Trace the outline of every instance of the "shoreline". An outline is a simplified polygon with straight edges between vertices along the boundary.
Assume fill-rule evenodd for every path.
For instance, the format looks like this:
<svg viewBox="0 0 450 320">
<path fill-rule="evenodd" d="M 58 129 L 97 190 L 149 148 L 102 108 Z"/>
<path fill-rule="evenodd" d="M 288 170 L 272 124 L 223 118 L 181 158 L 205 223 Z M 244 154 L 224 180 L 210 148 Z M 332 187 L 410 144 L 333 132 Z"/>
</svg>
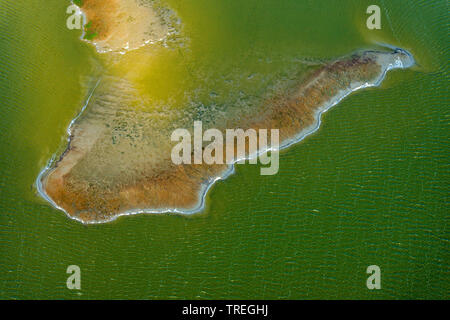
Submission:
<svg viewBox="0 0 450 320">
<path fill-rule="evenodd" d="M 217 181 L 226 179 L 231 175 L 235 173 L 235 166 L 238 162 L 248 160 L 270 151 L 278 152 L 300 142 L 310 135 L 314 133 L 320 128 L 322 114 L 334 107 L 351 94 L 362 89 L 372 87 L 378 87 L 385 78 L 388 71 L 395 69 L 403 69 L 408 68 L 415 64 L 413 56 L 405 49 L 389 47 L 394 50 L 391 54 L 405 54 L 409 60 L 409 64 L 404 64 L 400 58 L 396 59 L 394 63 L 389 63 L 383 67 L 383 72 L 372 83 L 366 82 L 347 90 L 341 90 L 334 96 L 325 103 L 317 108 L 314 115 L 314 120 L 312 124 L 302 130 L 292 138 L 283 140 L 278 150 L 267 149 L 258 151 L 254 154 L 242 159 L 238 159 L 217 176 L 209 179 L 207 183 L 201 185 L 197 195 L 197 202 L 195 206 L 190 209 L 166 208 L 159 209 L 151 208 L 138 208 L 111 215 L 107 219 L 99 220 L 84 220 L 69 214 L 66 210 L 59 206 L 48 196 L 43 187 L 44 179 L 55 169 L 54 165 L 60 160 L 56 160 L 56 154 L 54 154 L 46 166 L 39 174 L 36 180 L 36 185 L 39 195 L 55 208 L 64 212 L 70 218 L 84 224 L 97 224 L 111 222 L 122 216 L 128 216 L 140 214 L 167 214 L 192 215 L 203 211 L 205 208 L 206 197 L 208 192 Z M 101 80 L 99 80 L 91 91 L 87 99 L 85 104 L 77 116 L 71 121 L 67 130 L 68 136 L 68 146 L 60 158 L 62 158 L 69 148 L 71 141 L 71 128 L 75 122 L 87 107 L 92 96 Z M 371 51 L 376 53 L 378 51 Z"/>
</svg>

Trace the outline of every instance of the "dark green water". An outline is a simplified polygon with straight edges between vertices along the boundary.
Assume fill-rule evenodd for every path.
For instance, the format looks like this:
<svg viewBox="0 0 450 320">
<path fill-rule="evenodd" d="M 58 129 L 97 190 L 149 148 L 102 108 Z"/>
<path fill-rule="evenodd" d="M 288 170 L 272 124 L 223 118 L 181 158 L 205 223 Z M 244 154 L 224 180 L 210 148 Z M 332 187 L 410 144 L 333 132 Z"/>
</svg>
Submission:
<svg viewBox="0 0 450 320">
<path fill-rule="evenodd" d="M 248 66 L 254 59 L 247 52 L 260 52 L 269 60 L 291 61 L 296 57 L 307 59 L 333 58 L 360 48 L 371 48 L 376 40 L 409 49 L 420 65 L 410 70 L 390 72 L 381 88 L 364 90 L 352 95 L 325 115 L 319 132 L 280 154 L 280 173 L 274 176 L 259 176 L 259 166 L 238 166 L 236 174 L 216 184 L 209 193 L 205 212 L 194 216 L 150 215 L 123 217 L 109 224 L 86 226 L 71 220 L 39 198 L 33 185 L 37 175 L 65 140 L 67 126 L 80 109 L 88 91 L 85 85 L 96 70 L 94 61 L 101 61 L 93 47 L 79 41 L 77 32 L 68 30 L 65 25 L 67 1 L 49 1 L 43 9 L 41 1 L 0 0 L 0 129 L 0 298 L 201 298 L 290 298 L 449 298 L 448 202 L 449 186 L 448 1 L 377 1 L 382 10 L 382 31 L 370 31 L 365 28 L 367 1 L 247 1 L 167 1 L 177 13 L 190 40 L 190 50 L 214 66 L 230 59 L 239 67 Z M 366 288 L 366 267 L 374 264 L 381 267 L 383 289 L 371 291 Z M 66 267 L 73 264 L 81 267 L 81 292 L 66 289 Z M 164 81 L 174 81 L 170 72 Z M 170 64 L 160 70 L 171 70 Z"/>
</svg>

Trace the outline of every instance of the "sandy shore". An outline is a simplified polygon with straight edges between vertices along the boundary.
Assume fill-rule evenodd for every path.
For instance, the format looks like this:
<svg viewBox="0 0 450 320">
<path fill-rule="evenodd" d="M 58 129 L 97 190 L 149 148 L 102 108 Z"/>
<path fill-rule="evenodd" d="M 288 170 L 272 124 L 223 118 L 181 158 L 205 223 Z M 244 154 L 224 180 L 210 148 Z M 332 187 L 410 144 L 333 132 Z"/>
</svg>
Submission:
<svg viewBox="0 0 450 320">
<path fill-rule="evenodd" d="M 86 17 L 87 23 L 87 34 L 94 36 L 89 40 L 96 46 L 99 52 L 132 50 L 140 47 L 148 43 L 159 41 L 165 38 L 169 32 L 169 28 L 164 17 L 149 5 L 135 0 L 83 0 L 81 8 Z"/>
<path fill-rule="evenodd" d="M 170 155 L 173 144 L 170 140 L 171 127 L 175 124 L 169 122 L 155 126 L 154 122 L 163 121 L 165 114 L 143 115 L 125 106 L 139 104 L 139 94 L 131 84 L 122 79 L 113 79 L 97 88 L 88 107 L 72 126 L 69 146 L 63 156 L 41 175 L 38 182 L 44 195 L 57 207 L 63 210 L 71 217 L 85 223 L 105 222 L 126 214 L 171 212 L 192 213 L 202 208 L 207 190 L 217 179 L 224 178 L 232 172 L 232 165 L 176 165 L 171 162 Z M 226 128 L 279 129 L 282 148 L 302 139 L 319 128 L 321 114 L 354 91 L 380 84 L 389 69 L 409 67 L 413 62 L 412 57 L 401 49 L 393 52 L 382 52 L 368 51 L 348 56 L 318 68 L 308 76 L 299 81 L 294 90 L 278 94 L 263 102 L 260 112 L 228 124 Z"/>
</svg>

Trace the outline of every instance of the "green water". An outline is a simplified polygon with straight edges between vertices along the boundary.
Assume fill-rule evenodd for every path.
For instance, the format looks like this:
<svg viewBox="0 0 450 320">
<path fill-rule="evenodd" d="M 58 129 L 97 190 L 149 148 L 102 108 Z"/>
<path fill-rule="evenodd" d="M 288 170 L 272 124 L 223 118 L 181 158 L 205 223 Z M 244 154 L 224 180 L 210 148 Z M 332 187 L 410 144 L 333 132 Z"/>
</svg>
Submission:
<svg viewBox="0 0 450 320">
<path fill-rule="evenodd" d="M 209 191 L 205 212 L 193 216 L 149 215 L 122 217 L 112 223 L 86 226 L 69 219 L 37 196 L 33 181 L 47 162 L 64 144 L 67 126 L 80 109 L 88 93 L 90 83 L 102 60 L 92 47 L 78 39 L 79 33 L 65 27 L 67 1 L 52 0 L 42 8 L 42 2 L 25 0 L 0 0 L 0 125 L 0 298 L 147 298 L 151 299 L 178 298 L 208 299 L 221 298 L 299 299 L 304 298 L 449 298 L 448 201 L 449 188 L 448 9 L 448 1 L 376 1 L 382 10 L 382 30 L 372 31 L 365 29 L 366 9 L 373 1 L 301 1 L 295 0 L 167 1 L 180 18 L 192 57 L 198 57 L 198 66 L 193 62 L 178 74 L 169 59 L 159 67 L 160 82 L 154 84 L 169 96 L 173 87 L 195 88 L 196 83 L 184 83 L 182 74 L 198 67 L 215 72 L 222 65 L 248 70 L 260 66 L 255 61 L 265 60 L 269 70 L 272 63 L 289 63 L 296 59 L 315 60 L 337 57 L 359 48 L 371 48 L 377 40 L 408 49 L 420 65 L 410 70 L 389 73 L 381 88 L 363 90 L 349 97 L 325 115 L 320 131 L 280 154 L 280 173 L 274 176 L 259 176 L 259 166 L 238 166 L 236 174 L 218 183 Z M 381 267 L 383 289 L 370 291 L 366 286 L 366 267 L 374 264 Z M 73 264 L 81 267 L 81 292 L 66 289 L 66 267 Z"/>
</svg>

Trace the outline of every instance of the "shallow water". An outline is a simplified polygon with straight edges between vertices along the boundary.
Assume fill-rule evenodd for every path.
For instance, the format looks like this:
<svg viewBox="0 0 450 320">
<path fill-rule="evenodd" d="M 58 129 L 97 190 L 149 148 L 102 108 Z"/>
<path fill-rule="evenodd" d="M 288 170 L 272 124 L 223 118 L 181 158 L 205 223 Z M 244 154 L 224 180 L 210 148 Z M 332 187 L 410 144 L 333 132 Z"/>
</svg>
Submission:
<svg viewBox="0 0 450 320">
<path fill-rule="evenodd" d="M 367 1 L 328 1 L 324 3 L 292 1 L 166 1 L 181 19 L 186 48 L 172 51 L 156 50 L 151 61 L 141 60 L 149 72 L 143 76 L 136 64 L 140 52 L 130 54 L 129 77 L 152 85 L 148 93 L 154 100 L 176 108 L 193 97 L 184 94 L 203 87 L 196 97 L 205 101 L 216 99 L 218 105 L 238 101 L 240 91 L 258 94 L 264 88 L 257 85 L 287 75 L 294 64 L 315 63 L 360 49 L 373 47 L 375 42 L 389 43 L 412 52 L 419 65 L 412 70 L 390 73 L 381 88 L 362 91 L 346 99 L 324 116 L 321 129 L 310 138 L 280 154 L 280 174 L 272 177 L 260 176 L 258 166 L 237 166 L 236 174 L 214 186 L 207 198 L 207 209 L 201 214 L 189 217 L 168 215 L 124 217 L 105 225 L 83 226 L 50 207 L 35 194 L 34 180 L 47 161 L 65 148 L 66 128 L 78 112 L 107 62 L 92 47 L 78 39 L 79 33 L 65 29 L 67 1 L 53 1 L 43 9 L 36 1 L 0 1 L 1 59 L 0 93 L 2 98 L 0 145 L 0 296 L 4 298 L 342 298 L 444 298 L 448 293 L 447 215 L 448 182 L 448 91 L 447 1 L 379 2 L 383 12 L 381 31 L 369 31 L 365 27 Z M 82 289 L 80 295 L 65 288 L 66 269 L 69 264 L 78 264 L 82 271 Z M 383 291 L 367 291 L 365 269 L 372 264 L 380 265 L 383 276 Z"/>
</svg>

